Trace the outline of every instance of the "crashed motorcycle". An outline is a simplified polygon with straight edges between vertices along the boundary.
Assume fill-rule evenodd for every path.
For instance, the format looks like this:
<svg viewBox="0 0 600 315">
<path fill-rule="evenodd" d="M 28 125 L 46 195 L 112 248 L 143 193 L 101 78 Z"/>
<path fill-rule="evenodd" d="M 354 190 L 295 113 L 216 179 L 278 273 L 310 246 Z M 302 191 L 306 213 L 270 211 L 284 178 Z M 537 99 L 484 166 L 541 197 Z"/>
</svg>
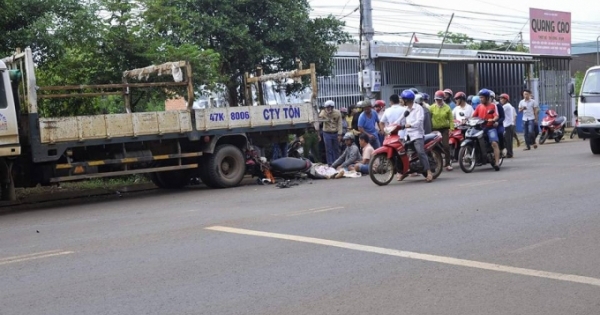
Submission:
<svg viewBox="0 0 600 315">
<path fill-rule="evenodd" d="M 424 169 L 420 160 L 414 148 L 414 141 L 408 140 L 404 142 L 398 134 L 402 127 L 398 125 L 390 125 L 384 129 L 386 137 L 382 146 L 373 152 L 369 165 L 369 176 L 374 183 L 380 186 L 388 185 L 392 180 L 396 173 L 403 175 L 418 173 L 427 176 L 427 170 Z M 440 132 L 435 132 L 424 136 L 424 145 L 429 161 L 430 166 L 435 170 L 432 173 L 434 179 L 438 178 L 443 169 L 442 150 L 441 144 L 442 138 Z"/>
<path fill-rule="evenodd" d="M 259 183 L 275 183 L 276 179 L 296 179 L 306 177 L 312 168 L 312 162 L 308 159 L 296 157 L 300 155 L 296 150 L 298 146 L 293 145 L 287 153 L 292 156 L 277 159 L 270 162 L 264 157 L 261 157 L 258 148 L 252 146 L 246 150 L 246 167 L 247 173 L 253 177 L 257 177 Z"/>
<path fill-rule="evenodd" d="M 544 144 L 547 139 L 554 139 L 556 143 L 560 142 L 564 138 L 565 132 L 566 122 L 567 120 L 565 116 L 560 116 L 553 110 L 547 110 L 545 113 L 546 115 L 541 123 L 541 127 L 542 131 L 540 135 L 539 144 Z"/>
<path fill-rule="evenodd" d="M 495 161 L 493 148 L 485 130 L 485 126 L 488 122 L 484 120 L 476 117 L 474 118 L 470 118 L 467 122 L 468 130 L 467 130 L 459 152 L 459 164 L 462 171 L 466 173 L 470 173 L 476 168 L 474 167 L 489 164 L 494 167 Z M 504 157 L 501 153 L 499 161 L 498 168 L 502 165 Z"/>
</svg>

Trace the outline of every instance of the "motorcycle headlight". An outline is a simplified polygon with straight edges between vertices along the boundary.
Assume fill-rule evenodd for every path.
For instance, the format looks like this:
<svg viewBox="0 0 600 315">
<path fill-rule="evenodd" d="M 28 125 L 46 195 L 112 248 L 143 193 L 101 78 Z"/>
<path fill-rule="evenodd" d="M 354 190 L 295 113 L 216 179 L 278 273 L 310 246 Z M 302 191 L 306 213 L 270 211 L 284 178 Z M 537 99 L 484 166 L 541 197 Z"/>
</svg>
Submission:
<svg viewBox="0 0 600 315">
<path fill-rule="evenodd" d="M 594 117 L 588 116 L 580 116 L 582 117 L 578 117 L 579 123 L 582 124 L 593 124 L 597 123 L 597 121 Z"/>
</svg>

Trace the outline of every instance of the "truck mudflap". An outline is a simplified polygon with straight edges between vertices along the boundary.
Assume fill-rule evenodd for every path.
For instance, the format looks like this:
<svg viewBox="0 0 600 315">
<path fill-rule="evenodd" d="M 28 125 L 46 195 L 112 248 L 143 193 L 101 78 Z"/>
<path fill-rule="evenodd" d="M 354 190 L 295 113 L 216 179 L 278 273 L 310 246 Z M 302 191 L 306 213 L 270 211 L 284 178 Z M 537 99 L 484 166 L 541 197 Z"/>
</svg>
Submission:
<svg viewBox="0 0 600 315">
<path fill-rule="evenodd" d="M 584 139 L 595 139 L 600 138 L 600 123 L 596 123 L 598 124 L 591 124 L 581 125 L 577 127 L 577 133 L 579 138 Z"/>
</svg>

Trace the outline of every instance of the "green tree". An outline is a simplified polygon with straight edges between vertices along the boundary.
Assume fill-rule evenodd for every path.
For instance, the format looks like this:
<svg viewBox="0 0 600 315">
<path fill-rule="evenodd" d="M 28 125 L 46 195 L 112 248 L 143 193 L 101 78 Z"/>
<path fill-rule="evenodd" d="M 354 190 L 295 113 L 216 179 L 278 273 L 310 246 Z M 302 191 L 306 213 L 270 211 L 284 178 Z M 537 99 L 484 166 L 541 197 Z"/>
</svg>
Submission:
<svg viewBox="0 0 600 315">
<path fill-rule="evenodd" d="M 350 35 L 343 31 L 344 22 L 338 20 L 331 16 L 324 18 L 310 19 L 310 7 L 307 0 L 232 0 L 228 1 L 216 0 L 148 0 L 146 4 L 145 19 L 149 28 L 170 44 L 175 46 L 185 44 L 212 49 L 220 55 L 222 63 L 220 73 L 225 76 L 231 104 L 236 104 L 244 89 L 237 90 L 244 72 L 251 72 L 261 65 L 266 73 L 291 70 L 296 67 L 295 59 L 300 59 L 304 64 L 315 63 L 320 75 L 328 75 L 332 67 L 332 57 L 340 43 L 350 41 Z"/>
<path fill-rule="evenodd" d="M 75 30 L 92 17 L 84 4 L 78 0 L 0 0 L 0 27 L 3 31 L 0 37 L 0 56 L 4 57 L 13 53 L 18 48 L 32 47 L 37 62 L 42 63 L 49 59 L 56 58 L 61 55 L 64 50 L 64 41 L 79 36 Z"/>
<path fill-rule="evenodd" d="M 472 38 L 465 34 L 461 33 L 456 33 L 448 32 L 447 36 L 446 37 L 446 42 L 454 44 L 471 44 L 474 42 L 473 38 Z M 440 38 L 444 38 L 445 32 L 441 31 L 436 35 Z"/>
</svg>

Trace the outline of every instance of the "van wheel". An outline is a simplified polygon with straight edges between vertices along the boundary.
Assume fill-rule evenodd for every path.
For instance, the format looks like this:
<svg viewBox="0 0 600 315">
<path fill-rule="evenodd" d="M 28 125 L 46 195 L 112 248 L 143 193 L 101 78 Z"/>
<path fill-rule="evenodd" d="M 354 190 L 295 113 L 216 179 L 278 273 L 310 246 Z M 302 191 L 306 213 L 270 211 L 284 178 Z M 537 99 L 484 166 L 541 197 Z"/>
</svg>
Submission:
<svg viewBox="0 0 600 315">
<path fill-rule="evenodd" d="M 590 147 L 593 154 L 600 154 L 600 138 L 596 138 L 594 139 L 590 139 Z"/>
<path fill-rule="evenodd" d="M 218 188 L 226 188 L 238 186 L 242 180 L 245 174 L 246 168 L 244 157 L 240 149 L 232 145 L 227 144 L 225 145 L 221 145 L 216 148 L 213 154 L 208 157 L 205 167 L 207 178 L 210 183 L 211 187 Z"/>
</svg>

